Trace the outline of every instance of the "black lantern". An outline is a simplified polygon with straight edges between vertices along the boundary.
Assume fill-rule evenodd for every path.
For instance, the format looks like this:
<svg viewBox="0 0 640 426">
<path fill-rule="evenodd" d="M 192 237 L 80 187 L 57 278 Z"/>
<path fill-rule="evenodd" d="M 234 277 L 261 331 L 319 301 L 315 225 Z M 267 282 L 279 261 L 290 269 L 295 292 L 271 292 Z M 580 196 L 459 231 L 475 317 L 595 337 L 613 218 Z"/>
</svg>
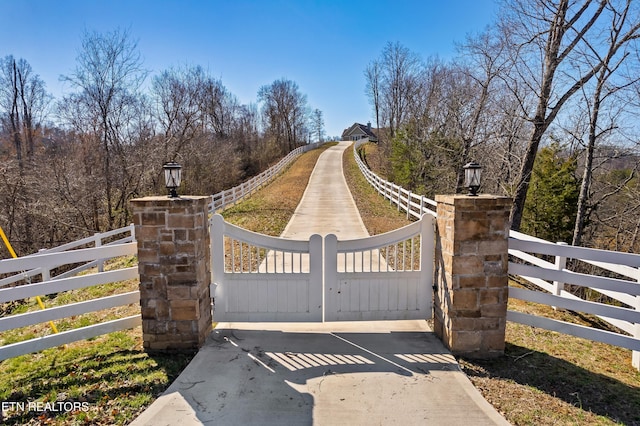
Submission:
<svg viewBox="0 0 640 426">
<path fill-rule="evenodd" d="M 476 196 L 481 182 L 481 173 L 482 167 L 476 162 L 472 161 L 463 167 L 465 173 L 465 177 L 464 186 L 470 190 L 467 195 L 472 196 Z"/>
<path fill-rule="evenodd" d="M 166 186 L 169 192 L 168 197 L 171 198 L 177 198 L 178 196 L 176 189 L 180 186 L 181 180 L 181 166 L 177 163 L 173 161 L 172 162 L 168 162 L 163 165 Z"/>
</svg>

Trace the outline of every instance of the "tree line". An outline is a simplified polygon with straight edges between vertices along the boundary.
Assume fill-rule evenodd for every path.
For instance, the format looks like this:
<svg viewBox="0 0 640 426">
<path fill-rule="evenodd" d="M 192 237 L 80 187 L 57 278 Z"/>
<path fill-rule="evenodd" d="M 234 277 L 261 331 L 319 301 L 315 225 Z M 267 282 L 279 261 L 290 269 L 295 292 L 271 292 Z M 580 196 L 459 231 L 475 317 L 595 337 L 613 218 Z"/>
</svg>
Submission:
<svg viewBox="0 0 640 426">
<path fill-rule="evenodd" d="M 482 192 L 511 196 L 513 200 L 511 215 L 512 228 L 554 241 L 636 252 L 640 249 L 640 182 L 638 178 L 640 163 L 640 129 L 637 118 L 640 111 L 640 56 L 638 48 L 640 33 L 640 3 L 630 0 L 513 0 L 502 2 L 495 21 L 480 33 L 468 35 L 459 45 L 457 58 L 447 61 L 434 57 L 424 59 L 400 43 L 388 43 L 377 58 L 369 63 L 364 71 L 366 88 L 380 136 L 380 146 L 387 160 L 385 172 L 398 183 L 429 195 L 464 191 L 463 165 L 473 159 L 484 167 Z"/>
<path fill-rule="evenodd" d="M 25 59 L 7 55 L 0 60 L 0 224 L 18 253 L 23 254 L 129 224 L 132 220 L 128 205 L 130 198 L 163 193 L 162 163 L 177 160 L 185 170 L 182 193 L 212 194 L 237 184 L 265 169 L 294 148 L 324 137 L 323 111 L 309 108 L 306 97 L 294 81 L 283 78 L 261 87 L 257 95 L 257 103 L 243 104 L 217 79 L 197 65 L 176 66 L 152 76 L 145 68 L 138 48 L 128 31 L 117 30 L 107 33 L 85 32 L 74 68 L 61 78 L 71 91 L 56 100 L 47 92 L 45 83 Z"/>
</svg>

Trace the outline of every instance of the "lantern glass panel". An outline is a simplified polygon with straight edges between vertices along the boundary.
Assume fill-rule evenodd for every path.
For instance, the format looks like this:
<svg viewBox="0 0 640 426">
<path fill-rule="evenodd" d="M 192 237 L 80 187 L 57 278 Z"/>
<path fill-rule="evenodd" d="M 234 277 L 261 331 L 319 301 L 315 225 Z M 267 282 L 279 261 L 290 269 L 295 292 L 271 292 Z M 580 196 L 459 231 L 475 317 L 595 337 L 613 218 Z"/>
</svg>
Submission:
<svg viewBox="0 0 640 426">
<path fill-rule="evenodd" d="M 169 191 L 169 197 L 178 197 L 176 190 L 181 184 L 181 167 L 178 163 L 174 162 L 170 162 L 163 165 L 165 181 L 166 186 Z"/>
<path fill-rule="evenodd" d="M 477 186 L 478 188 L 480 185 L 480 181 L 481 169 L 479 168 L 468 168 L 466 169 L 465 170 L 465 187 Z"/>
<path fill-rule="evenodd" d="M 469 189 L 468 195 L 476 196 L 481 182 L 481 172 L 482 168 L 478 163 L 474 162 L 470 162 L 463 167 L 465 176 L 464 187 Z"/>
<path fill-rule="evenodd" d="M 179 188 L 181 181 L 181 169 L 172 167 L 173 168 L 165 168 L 165 180 L 167 188 Z"/>
</svg>

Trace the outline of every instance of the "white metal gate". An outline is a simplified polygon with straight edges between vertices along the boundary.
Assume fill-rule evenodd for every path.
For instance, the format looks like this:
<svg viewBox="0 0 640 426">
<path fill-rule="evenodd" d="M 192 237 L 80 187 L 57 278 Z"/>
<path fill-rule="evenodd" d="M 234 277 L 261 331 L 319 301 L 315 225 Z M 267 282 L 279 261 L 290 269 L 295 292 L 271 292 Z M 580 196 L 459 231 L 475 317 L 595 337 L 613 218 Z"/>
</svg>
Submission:
<svg viewBox="0 0 640 426">
<path fill-rule="evenodd" d="M 335 235 L 312 235 L 307 242 L 267 236 L 251 232 L 225 222 L 221 215 L 213 215 L 211 222 L 212 277 L 211 293 L 214 300 L 214 320 L 242 322 L 308 322 L 357 320 L 431 319 L 434 252 L 434 217 L 426 214 L 421 220 L 400 229 L 381 235 L 355 240 L 338 241 Z"/>
</svg>

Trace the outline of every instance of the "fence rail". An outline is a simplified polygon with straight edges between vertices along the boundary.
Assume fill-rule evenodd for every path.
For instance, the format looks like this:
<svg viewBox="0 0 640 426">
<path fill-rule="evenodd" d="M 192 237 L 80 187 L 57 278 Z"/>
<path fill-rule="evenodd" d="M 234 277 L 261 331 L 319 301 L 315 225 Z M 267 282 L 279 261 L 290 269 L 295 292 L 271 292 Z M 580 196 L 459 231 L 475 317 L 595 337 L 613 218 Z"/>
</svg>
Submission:
<svg viewBox="0 0 640 426">
<path fill-rule="evenodd" d="M 16 285 L 23 281 L 29 283 L 36 276 L 41 275 L 43 281 L 47 281 L 51 279 L 59 279 L 74 276 L 90 268 L 97 267 L 100 272 L 103 272 L 104 259 L 101 258 L 87 261 L 55 276 L 51 276 L 52 269 L 56 266 L 42 269 L 44 265 L 39 263 L 43 258 L 38 256 L 64 252 L 73 253 L 69 256 L 77 256 L 77 250 L 88 246 L 97 247 L 121 246 L 123 244 L 135 242 L 135 235 L 134 224 L 125 227 L 103 233 L 97 233 L 92 236 L 49 249 L 42 249 L 38 253 L 18 258 L 23 266 L 22 268 L 16 269 L 19 273 L 11 275 L 0 280 L 0 288 L 12 285 Z M 8 261 L 2 265 L 7 269 L 12 263 Z M 10 273 L 0 269 L 0 275 Z M 63 260 L 61 264 L 67 264 L 74 263 Z M 39 261 L 27 260 L 30 258 L 35 258 Z M 65 259 L 66 255 L 61 257 Z"/>
<path fill-rule="evenodd" d="M 322 144 L 321 142 L 302 146 L 295 149 L 288 154 L 275 165 L 260 174 L 255 176 L 239 185 L 212 195 L 212 201 L 209 206 L 209 213 L 214 213 L 223 210 L 227 207 L 241 200 L 250 195 L 258 189 L 268 183 L 274 178 L 300 155 L 308 151 L 317 148 Z"/>
<path fill-rule="evenodd" d="M 435 217 L 435 211 L 437 204 L 434 200 L 428 198 L 423 195 L 416 194 L 380 177 L 369 169 L 363 161 L 358 153 L 359 146 L 369 142 L 368 139 L 362 139 L 354 143 L 354 156 L 357 164 L 361 172 L 370 185 L 380 194 L 391 203 L 396 205 L 399 211 L 401 210 L 405 211 L 407 215 L 407 219 L 411 218 L 420 219 L 423 214 L 429 214 Z"/>
<path fill-rule="evenodd" d="M 511 287 L 509 293 L 510 298 L 546 305 L 553 307 L 594 315 L 620 330 L 620 332 L 607 331 L 509 310 L 506 318 L 510 321 L 569 334 L 626 348 L 633 351 L 632 365 L 640 370 L 640 255 L 636 254 L 569 246 L 563 243 L 553 243 L 511 230 L 509 242 L 509 253 L 511 257 L 509 272 L 520 277 L 545 292 L 535 291 Z M 616 305 L 583 299 L 564 289 L 566 284 L 580 287 L 606 296 L 614 300 Z M 581 263 L 594 266 L 597 270 L 589 274 L 576 272 L 567 268 L 567 260 L 573 261 L 574 269 Z M 540 257 L 555 258 L 553 263 Z"/>
<path fill-rule="evenodd" d="M 108 259 L 135 254 L 138 246 L 133 240 L 133 225 L 47 250 L 43 250 L 36 254 L 13 259 L 0 260 L 0 274 L 9 274 L 10 276 L 2 280 L 0 291 L 0 303 L 12 302 L 37 296 L 57 293 L 138 278 L 138 266 L 102 272 L 102 264 Z M 139 303 L 140 298 L 138 290 L 125 293 L 118 294 L 20 314 L 10 315 L 0 318 L 0 332 L 117 307 Z M 0 347 L 0 361 L 9 358 L 116 331 L 132 328 L 141 324 L 141 318 L 138 314 L 130 316 L 5 345 Z M 52 271 L 63 266 L 81 264 L 67 272 L 52 276 Z M 122 233 L 130 235 L 106 243 L 102 240 L 112 239 Z M 39 274 L 42 282 L 30 283 L 31 279 Z M 77 275 L 96 266 L 97 272 Z M 96 247 L 82 248 L 90 244 Z"/>
</svg>

